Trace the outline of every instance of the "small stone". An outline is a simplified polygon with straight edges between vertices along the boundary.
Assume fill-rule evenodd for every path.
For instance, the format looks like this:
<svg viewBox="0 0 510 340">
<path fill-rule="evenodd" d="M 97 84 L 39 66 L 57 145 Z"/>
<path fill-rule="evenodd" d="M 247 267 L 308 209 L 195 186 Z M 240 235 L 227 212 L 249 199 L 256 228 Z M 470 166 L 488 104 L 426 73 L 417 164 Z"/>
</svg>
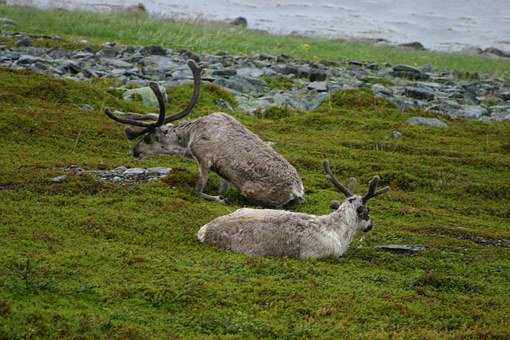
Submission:
<svg viewBox="0 0 510 340">
<path fill-rule="evenodd" d="M 83 110 L 87 111 L 91 111 L 94 110 L 94 106 L 90 104 L 80 104 L 79 107 Z"/>
<path fill-rule="evenodd" d="M 475 105 L 467 105 L 469 106 L 464 106 L 458 114 L 460 116 L 467 118 L 480 118 L 480 117 L 488 115 L 489 111 L 485 108 L 481 106 Z"/>
<path fill-rule="evenodd" d="M 502 92 L 498 94 L 499 97 L 505 101 L 510 101 L 510 91 L 505 91 L 507 92 Z"/>
<path fill-rule="evenodd" d="M 418 69 L 414 67 L 407 65 L 398 65 L 394 66 L 390 74 L 395 77 L 397 77 L 415 80 L 427 80 L 430 78 L 429 76 Z"/>
<path fill-rule="evenodd" d="M 144 55 L 157 55 L 166 56 L 168 53 L 168 51 L 164 48 L 158 45 L 151 45 L 143 47 L 140 51 L 140 53 Z"/>
<path fill-rule="evenodd" d="M 130 168 L 126 170 L 125 170 L 123 174 L 124 176 L 129 177 L 133 177 L 145 175 L 147 173 L 147 169 L 139 168 Z"/>
<path fill-rule="evenodd" d="M 28 47 L 32 45 L 32 40 L 27 36 L 23 36 L 18 39 L 17 39 L 15 44 L 16 44 L 17 47 Z"/>
<path fill-rule="evenodd" d="M 237 73 L 238 72 L 234 69 L 219 69 L 217 70 L 213 70 L 212 73 L 213 76 L 224 76 L 228 77 L 231 76 L 235 76 Z"/>
<path fill-rule="evenodd" d="M 147 169 L 147 173 L 150 175 L 154 175 L 161 176 L 167 175 L 171 170 L 171 168 L 159 167 L 153 167 Z"/>
<path fill-rule="evenodd" d="M 230 24 L 236 26 L 240 26 L 244 28 L 247 27 L 248 23 L 246 18 L 242 17 L 238 17 L 236 18 L 230 22 Z"/>
<path fill-rule="evenodd" d="M 393 95 L 392 91 L 381 84 L 373 84 L 371 88 L 374 93 L 379 93 L 386 96 L 391 96 Z"/>
<path fill-rule="evenodd" d="M 132 68 L 133 66 L 132 64 L 122 60 L 113 58 L 101 58 L 101 63 L 115 68 Z"/>
<path fill-rule="evenodd" d="M 401 132 L 395 130 L 395 131 L 392 132 L 392 136 L 394 139 L 398 139 L 401 138 L 402 135 Z"/>
<path fill-rule="evenodd" d="M 60 175 L 62 176 L 57 176 L 50 179 L 51 182 L 56 183 L 61 183 L 67 180 L 68 176 L 66 175 Z"/>
<path fill-rule="evenodd" d="M 401 47 L 418 50 L 426 50 L 424 46 L 420 42 L 414 41 L 416 42 L 403 43 L 398 45 Z"/>
<path fill-rule="evenodd" d="M 408 97 L 415 98 L 413 99 L 428 100 L 433 100 L 435 96 L 433 92 L 428 89 L 424 88 L 416 87 L 406 87 L 404 90 L 403 94 Z"/>
<path fill-rule="evenodd" d="M 447 127 L 447 124 L 443 122 L 436 118 L 416 117 L 411 117 L 406 121 L 409 125 L 418 126 L 418 125 L 425 126 L 435 127 L 439 128 L 443 128 Z"/>
<path fill-rule="evenodd" d="M 15 26 L 16 24 L 17 23 L 13 20 L 5 17 L 1 17 L 0 20 L 0 25 L 5 26 Z"/>
<path fill-rule="evenodd" d="M 425 250 L 425 247 L 417 245 L 404 245 L 389 244 L 385 245 L 380 245 L 376 246 L 376 249 L 385 250 L 383 251 L 388 251 L 405 255 L 409 255 L 416 254 Z"/>
<path fill-rule="evenodd" d="M 315 90 L 321 92 L 326 92 L 328 89 L 328 83 L 325 81 L 316 81 L 307 85 L 307 88 L 310 90 Z"/>
</svg>

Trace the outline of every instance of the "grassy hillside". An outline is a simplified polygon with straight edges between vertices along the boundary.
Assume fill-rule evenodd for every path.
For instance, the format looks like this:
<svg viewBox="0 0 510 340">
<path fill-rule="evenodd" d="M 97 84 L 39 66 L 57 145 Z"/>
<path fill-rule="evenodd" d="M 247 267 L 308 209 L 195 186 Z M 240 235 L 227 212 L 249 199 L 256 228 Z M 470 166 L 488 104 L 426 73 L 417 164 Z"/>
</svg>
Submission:
<svg viewBox="0 0 510 340">
<path fill-rule="evenodd" d="M 196 164 L 173 157 L 159 157 L 136 162 L 128 155 L 132 144 L 123 137 L 122 127 L 102 114 L 104 106 L 137 112 L 141 107 L 121 101 L 109 88 L 113 83 L 104 80 L 86 83 L 59 80 L 26 72 L 0 70 L 0 339 L 37 338 L 224 338 L 506 338 L 510 337 L 510 249 L 480 242 L 484 240 L 510 239 L 510 122 L 495 123 L 449 120 L 446 130 L 405 125 L 406 118 L 423 112 L 401 112 L 365 91 L 352 91 L 335 94 L 317 110 L 309 113 L 275 110 L 258 119 L 236 111 L 234 115 L 292 162 L 304 179 L 307 202 L 296 210 L 318 214 L 328 213 L 330 199 L 343 199 L 324 179 L 319 160 L 329 158 L 339 178 L 357 177 L 363 189 L 372 176 L 378 173 L 391 192 L 370 202 L 374 230 L 357 238 L 344 258 L 302 261 L 282 258 L 257 258 L 223 251 L 198 243 L 195 232 L 204 224 L 218 216 L 252 204 L 232 190 L 227 193 L 232 202 L 228 206 L 203 200 L 192 189 L 198 175 Z M 130 166 L 169 166 L 175 170 L 162 181 L 139 185 L 124 186 L 98 182 L 87 176 L 72 176 L 60 185 L 48 181 L 73 163 L 91 169 Z M 157 25 L 143 18 L 136 24 L 108 31 L 104 28 L 128 20 L 124 17 L 97 16 L 97 23 L 76 21 L 76 31 L 67 34 L 85 36 L 85 24 L 90 26 L 89 35 L 102 39 L 143 42 L 144 34 L 136 35 L 133 28 Z M 9 14 L 24 30 L 60 33 L 71 29 L 70 18 L 93 18 L 89 13 L 50 12 L 64 20 L 60 28 L 50 19 L 47 26 L 35 26 L 52 16 L 45 12 L 0 7 L 0 15 Z M 233 102 L 231 96 L 214 86 L 203 84 L 200 100 L 192 118 L 220 110 L 214 103 L 220 98 Z M 375 250 L 376 245 L 387 243 L 420 244 L 427 249 L 416 256 L 404 256 Z M 169 90 L 169 108 L 176 110 L 185 105 L 192 88 L 185 86 Z M 165 39 L 156 32 L 147 35 L 147 43 Z M 225 41 L 226 48 L 241 50 L 241 46 Z M 493 60 L 476 59 L 477 65 L 489 65 Z M 79 104 L 92 104 L 95 110 L 82 110 Z M 300 39 L 266 36 L 271 39 L 292 41 Z M 398 140 L 391 136 L 396 129 L 403 135 Z M 166 45 L 177 46 L 178 37 Z M 219 181 L 213 176 L 210 189 Z M 401 53 L 403 59 L 413 54 Z"/>
<path fill-rule="evenodd" d="M 191 190 L 198 173 L 195 164 L 166 156 L 142 162 L 143 166 L 171 166 L 176 170 L 163 181 L 139 186 L 116 186 L 97 182 L 89 177 L 72 177 L 67 183 L 53 184 L 47 179 L 63 173 L 62 168 L 73 163 L 87 168 L 111 168 L 121 165 L 141 165 L 128 157 L 130 143 L 123 137 L 121 127 L 101 114 L 104 105 L 127 109 L 126 105 L 107 92 L 107 83 L 84 84 L 47 78 L 26 73 L 0 70 L 0 169 L 0 337 L 78 336 L 131 338 L 218 335 L 265 337 L 379 337 L 510 336 L 510 249 L 478 244 L 470 240 L 480 236 L 487 238 L 510 238 L 510 188 L 508 183 L 510 124 L 450 121 L 445 130 L 406 126 L 407 113 L 400 113 L 363 91 L 338 94 L 313 113 L 280 112 L 275 120 L 235 115 L 254 131 L 268 140 L 297 167 L 304 179 L 308 201 L 298 210 L 311 213 L 327 213 L 330 199 L 340 198 L 321 173 L 319 160 L 329 158 L 341 178 L 356 175 L 363 186 L 377 172 L 393 191 L 371 203 L 374 230 L 356 241 L 344 259 L 316 261 L 250 257 L 221 251 L 199 244 L 194 236 L 199 227 L 213 218 L 248 204 L 233 191 L 228 192 L 233 204 L 223 205 L 205 201 Z M 383 243 L 409 243 L 425 245 L 426 251 L 416 256 L 407 257 L 376 251 L 373 246 Z M 217 88 L 206 85 L 194 117 L 219 109 L 212 104 L 218 97 L 231 98 Z M 171 90 L 171 107 L 184 106 L 190 87 Z M 98 109 L 83 112 L 77 104 L 90 103 Z M 401 140 L 390 138 L 393 129 L 402 132 Z"/>
<path fill-rule="evenodd" d="M 492 58 L 476 56 L 407 50 L 352 41 L 319 39 L 276 35 L 217 24 L 190 22 L 177 22 L 169 20 L 155 20 L 146 16 L 129 14 L 100 14 L 88 12 L 56 10 L 47 11 L 0 5 L 0 17 L 8 17 L 17 21 L 17 30 L 43 34 L 55 34 L 74 39 L 87 39 L 94 42 L 116 41 L 126 44 L 158 44 L 172 48 L 184 48 L 199 51 L 226 51 L 231 53 L 250 54 L 256 53 L 285 54 L 310 60 L 319 60 L 323 59 L 341 61 L 349 58 L 381 63 L 403 63 L 417 65 L 431 64 L 436 68 L 462 71 L 504 74 L 510 75 L 510 61 L 502 58 Z"/>
</svg>

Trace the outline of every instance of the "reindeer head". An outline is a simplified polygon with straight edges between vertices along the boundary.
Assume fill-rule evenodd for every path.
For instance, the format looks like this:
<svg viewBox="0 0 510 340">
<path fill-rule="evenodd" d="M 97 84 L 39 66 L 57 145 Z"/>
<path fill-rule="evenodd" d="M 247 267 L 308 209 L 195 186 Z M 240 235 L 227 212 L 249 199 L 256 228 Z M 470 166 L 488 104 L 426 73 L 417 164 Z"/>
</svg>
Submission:
<svg viewBox="0 0 510 340">
<path fill-rule="evenodd" d="M 362 196 L 353 194 L 353 188 L 345 187 L 334 175 L 330 167 L 328 160 L 323 160 L 322 163 L 327 179 L 337 188 L 337 190 L 345 194 L 346 198 L 342 203 L 335 201 L 332 202 L 331 207 L 336 210 L 343 206 L 347 206 L 347 209 L 351 211 L 355 211 L 357 227 L 365 232 L 372 230 L 372 223 L 369 214 L 369 209 L 367 205 L 368 200 L 389 191 L 389 187 L 377 188 L 380 180 L 379 176 L 374 176 L 369 183 L 368 192 Z"/>
<path fill-rule="evenodd" d="M 193 93 L 190 101 L 184 110 L 180 112 L 167 117 L 165 116 L 166 112 L 165 102 L 158 85 L 151 81 L 150 86 L 158 101 L 159 107 L 159 115 L 153 114 L 149 114 L 143 115 L 135 113 L 123 113 L 124 117 L 120 117 L 109 110 L 105 108 L 105 114 L 112 119 L 121 123 L 137 127 L 136 128 L 126 127 L 125 132 L 128 139 L 132 140 L 138 137 L 143 136 L 139 142 L 132 148 L 132 154 L 135 159 L 141 159 L 149 155 L 160 154 L 183 155 L 187 155 L 187 141 L 183 140 L 176 132 L 175 127 L 170 123 L 188 115 L 192 110 L 198 99 L 200 92 L 201 69 L 192 59 L 187 63 L 193 73 L 194 83 Z"/>
</svg>

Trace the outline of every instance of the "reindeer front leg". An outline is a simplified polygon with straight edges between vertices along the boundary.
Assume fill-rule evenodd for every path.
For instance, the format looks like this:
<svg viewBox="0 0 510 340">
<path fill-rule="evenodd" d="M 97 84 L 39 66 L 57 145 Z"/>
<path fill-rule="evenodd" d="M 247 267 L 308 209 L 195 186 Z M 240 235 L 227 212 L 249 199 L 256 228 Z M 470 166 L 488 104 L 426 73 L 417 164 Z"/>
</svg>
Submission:
<svg viewBox="0 0 510 340">
<path fill-rule="evenodd" d="M 197 159 L 197 161 L 199 164 L 199 178 L 196 186 L 196 190 L 200 195 L 202 197 L 208 200 L 214 201 L 222 203 L 225 203 L 225 199 L 221 196 L 215 196 L 204 193 L 208 180 L 208 175 L 211 165 L 210 161 L 205 161 Z"/>
</svg>

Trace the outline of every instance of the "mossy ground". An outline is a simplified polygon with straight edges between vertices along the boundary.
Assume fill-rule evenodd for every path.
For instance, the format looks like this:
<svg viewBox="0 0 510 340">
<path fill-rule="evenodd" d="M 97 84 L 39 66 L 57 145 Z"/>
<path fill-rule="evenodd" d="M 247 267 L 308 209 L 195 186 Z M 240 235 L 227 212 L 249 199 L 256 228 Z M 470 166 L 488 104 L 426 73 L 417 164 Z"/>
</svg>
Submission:
<svg viewBox="0 0 510 340">
<path fill-rule="evenodd" d="M 370 203 L 375 229 L 356 240 L 344 258 L 304 261 L 282 258 L 255 258 L 223 251 L 199 244 L 195 235 L 199 227 L 218 216 L 250 204 L 234 191 L 227 193 L 234 203 L 224 205 L 205 201 L 192 191 L 198 170 L 194 164 L 174 157 L 158 157 L 135 163 L 128 154 L 131 144 L 123 136 L 122 127 L 102 114 L 103 106 L 140 111 L 107 92 L 110 82 L 80 83 L 58 80 L 25 72 L 0 70 L 0 217 L 0 338 L 40 337 L 131 338 L 221 335 L 229 337 L 283 337 L 366 338 L 509 337 L 510 324 L 510 249 L 481 245 L 461 238 L 466 235 L 510 239 L 510 187 L 508 183 L 510 123 L 489 124 L 471 121 L 448 121 L 448 129 L 414 128 L 403 123 L 413 113 L 401 113 L 363 90 L 337 94 L 314 112 L 293 114 L 275 119 L 254 118 L 238 112 L 234 115 L 264 139 L 275 142 L 275 148 L 295 165 L 305 181 L 307 201 L 297 210 L 317 214 L 327 213 L 330 200 L 341 198 L 324 179 L 319 161 L 328 157 L 340 178 L 359 177 L 361 189 L 372 175 L 380 174 L 384 183 L 391 185 L 391 192 Z M 161 182 L 132 186 L 104 184 L 89 177 L 73 177 L 61 184 L 50 183 L 49 178 L 63 173 L 62 167 L 72 164 L 90 168 L 113 168 L 121 165 L 168 166 L 177 169 Z M 233 99 L 216 87 L 204 85 L 201 99 L 193 117 L 220 110 L 214 103 L 218 98 Z M 423 244 L 427 250 L 417 256 L 400 256 L 375 250 L 373 246 L 383 243 Z M 191 88 L 186 86 L 170 90 L 171 109 L 184 106 Z M 81 111 L 78 104 L 94 104 L 95 111 Z M 403 133 L 400 139 L 391 138 L 393 129 Z"/>
<path fill-rule="evenodd" d="M 375 229 L 357 238 L 344 258 L 302 261 L 283 258 L 258 258 L 222 251 L 200 244 L 195 237 L 197 229 L 215 217 L 252 204 L 233 190 L 228 191 L 229 206 L 206 201 L 192 191 L 197 175 L 197 165 L 174 157 L 158 157 L 136 162 L 128 155 L 132 143 L 123 137 L 122 127 L 102 114 L 104 106 L 140 112 L 139 104 L 122 102 L 109 81 L 82 83 L 57 80 L 31 73 L 0 70 L 0 338 L 200 338 L 221 336 L 227 338 L 510 338 L 510 249 L 478 244 L 468 238 L 510 239 L 510 180 L 510 122 L 496 123 L 450 120 L 446 129 L 407 126 L 404 120 L 421 112 L 401 112 L 365 91 L 350 91 L 334 95 L 313 113 L 274 111 L 263 117 L 251 117 L 239 112 L 232 113 L 296 166 L 306 185 L 306 203 L 296 210 L 317 214 L 329 213 L 329 200 L 341 198 L 322 175 L 320 160 L 328 158 L 339 178 L 358 177 L 360 190 L 374 174 L 379 174 L 392 191 L 370 203 Z M 73 163 L 86 168 L 113 168 L 119 166 L 168 166 L 176 169 L 160 182 L 128 186 L 105 184 L 87 176 L 72 176 L 63 184 L 50 183 L 49 178 L 63 173 L 63 168 Z M 191 118 L 222 110 L 215 104 L 220 98 L 233 103 L 233 97 L 215 86 L 204 84 L 200 101 Z M 374 246 L 384 243 L 422 244 L 427 250 L 415 256 L 402 256 L 375 250 Z M 192 89 L 182 85 L 169 91 L 169 110 L 183 108 Z M 80 109 L 80 104 L 93 104 L 92 112 Z M 393 130 L 401 131 L 401 139 L 392 138 Z M 212 175 L 210 190 L 219 180 Z M 86 15 L 62 12 L 62 16 Z M 112 18 L 102 16 L 99 25 Z"/>
</svg>

